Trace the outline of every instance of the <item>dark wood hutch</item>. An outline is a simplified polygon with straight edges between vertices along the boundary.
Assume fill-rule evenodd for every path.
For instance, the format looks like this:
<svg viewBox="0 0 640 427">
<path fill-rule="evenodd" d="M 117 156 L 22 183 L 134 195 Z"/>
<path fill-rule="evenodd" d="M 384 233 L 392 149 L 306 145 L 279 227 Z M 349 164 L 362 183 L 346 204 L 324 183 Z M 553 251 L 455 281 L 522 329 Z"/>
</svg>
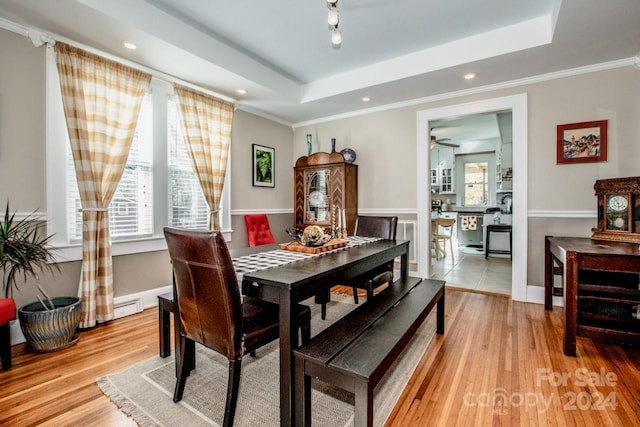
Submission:
<svg viewBox="0 0 640 427">
<path fill-rule="evenodd" d="M 337 152 L 331 153 L 320 152 L 301 157 L 296 162 L 294 169 L 294 227 L 302 229 L 311 225 L 318 225 L 324 228 L 331 227 L 332 207 L 345 211 L 347 234 L 353 235 L 358 210 L 357 203 L 357 165 L 347 163 L 341 153 Z"/>
</svg>

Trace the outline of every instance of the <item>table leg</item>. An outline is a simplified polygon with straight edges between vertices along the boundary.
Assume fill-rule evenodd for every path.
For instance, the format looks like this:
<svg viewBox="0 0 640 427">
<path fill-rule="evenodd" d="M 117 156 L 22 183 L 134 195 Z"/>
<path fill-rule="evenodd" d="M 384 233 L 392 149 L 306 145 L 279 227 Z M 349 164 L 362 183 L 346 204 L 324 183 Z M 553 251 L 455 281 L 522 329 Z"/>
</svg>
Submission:
<svg viewBox="0 0 640 427">
<path fill-rule="evenodd" d="M 401 256 L 400 263 L 401 277 L 402 279 L 406 279 L 408 277 L 409 269 L 408 256 L 408 252 L 406 252 L 402 255 Z"/>
<path fill-rule="evenodd" d="M 577 313 L 578 262 L 576 252 L 567 252 L 564 267 L 564 275 L 565 279 L 564 288 L 564 309 L 565 313 L 563 346 L 565 355 L 576 356 Z"/>
<path fill-rule="evenodd" d="M 293 309 L 295 302 L 291 301 L 291 295 L 287 289 L 281 289 L 280 294 L 279 308 L 280 364 L 280 426 L 295 426 L 295 414 L 294 410 L 295 406 L 294 360 L 292 352 L 297 342 L 297 329 L 295 314 Z"/>
<path fill-rule="evenodd" d="M 443 287 L 442 295 L 438 301 L 436 309 L 437 309 L 437 321 L 436 330 L 437 334 L 442 335 L 444 334 L 445 322 L 445 292 Z"/>
</svg>

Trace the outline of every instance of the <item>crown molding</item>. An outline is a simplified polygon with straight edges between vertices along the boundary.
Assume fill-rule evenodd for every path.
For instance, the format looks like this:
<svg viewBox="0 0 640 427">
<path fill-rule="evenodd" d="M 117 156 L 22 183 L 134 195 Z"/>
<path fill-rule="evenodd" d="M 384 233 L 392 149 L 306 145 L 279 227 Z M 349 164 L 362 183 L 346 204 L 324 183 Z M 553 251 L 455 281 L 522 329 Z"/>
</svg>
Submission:
<svg viewBox="0 0 640 427">
<path fill-rule="evenodd" d="M 603 71 L 630 66 L 634 66 L 637 57 L 632 57 L 623 59 L 581 67 L 519 79 L 473 88 L 399 102 L 346 113 L 339 114 L 293 124 L 293 129 L 300 127 L 319 124 L 337 120 L 349 118 L 396 109 L 408 107 L 466 96 L 522 86 L 537 83 L 585 74 Z"/>
<path fill-rule="evenodd" d="M 252 107 L 241 102 L 235 102 L 236 109 L 255 115 L 260 117 L 280 124 L 294 129 L 292 123 L 277 117 L 258 109 Z"/>
</svg>

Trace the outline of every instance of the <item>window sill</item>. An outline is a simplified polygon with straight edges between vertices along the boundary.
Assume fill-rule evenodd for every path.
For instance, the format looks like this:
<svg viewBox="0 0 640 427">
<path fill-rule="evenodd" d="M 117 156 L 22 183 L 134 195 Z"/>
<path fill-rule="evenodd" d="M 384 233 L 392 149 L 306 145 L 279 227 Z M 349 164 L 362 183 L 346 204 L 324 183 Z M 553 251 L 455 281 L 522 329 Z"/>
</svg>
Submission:
<svg viewBox="0 0 640 427">
<path fill-rule="evenodd" d="M 164 236 L 152 236 L 147 238 L 114 241 L 112 244 L 112 256 L 119 256 L 158 251 L 167 250 L 167 246 Z M 82 259 L 82 243 L 74 244 L 56 244 L 54 241 L 53 246 L 55 250 L 55 258 L 57 263 L 64 262 L 78 261 Z M 226 230 L 222 233 L 226 241 L 231 241 L 231 230 Z"/>
</svg>

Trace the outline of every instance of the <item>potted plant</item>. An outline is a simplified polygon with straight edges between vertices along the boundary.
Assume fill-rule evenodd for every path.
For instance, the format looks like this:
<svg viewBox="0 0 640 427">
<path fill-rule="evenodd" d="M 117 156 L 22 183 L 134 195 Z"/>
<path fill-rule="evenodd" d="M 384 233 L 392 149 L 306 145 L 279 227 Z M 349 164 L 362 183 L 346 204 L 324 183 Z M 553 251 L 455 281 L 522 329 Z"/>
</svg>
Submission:
<svg viewBox="0 0 640 427">
<path fill-rule="evenodd" d="M 42 236 L 39 230 L 38 223 L 32 214 L 17 221 L 14 214 L 10 214 L 8 201 L 4 216 L 0 221 L 0 259 L 5 297 L 13 297 L 14 288 L 18 288 L 17 277 L 21 276 L 26 280 L 27 276 L 37 278 L 37 271 L 58 269 L 52 249 L 48 245 L 54 235 Z M 55 351 L 73 344 L 76 340 L 75 334 L 80 321 L 80 299 L 75 297 L 50 298 L 41 286 L 37 286 L 45 300 L 38 295 L 38 301 L 23 306 L 18 311 L 21 328 L 30 349 L 37 352 Z"/>
</svg>

